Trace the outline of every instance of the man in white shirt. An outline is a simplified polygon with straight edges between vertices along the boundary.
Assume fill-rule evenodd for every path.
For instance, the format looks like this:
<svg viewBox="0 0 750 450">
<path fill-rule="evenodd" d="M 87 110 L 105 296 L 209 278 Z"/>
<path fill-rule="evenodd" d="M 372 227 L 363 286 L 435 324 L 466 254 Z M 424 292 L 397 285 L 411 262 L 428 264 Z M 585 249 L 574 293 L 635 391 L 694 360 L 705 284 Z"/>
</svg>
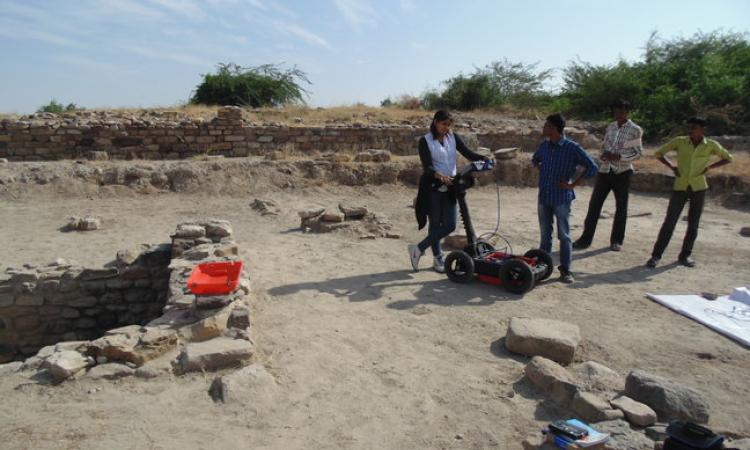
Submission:
<svg viewBox="0 0 750 450">
<path fill-rule="evenodd" d="M 582 235 L 572 246 L 576 249 L 584 249 L 590 246 L 593 240 L 602 207 L 610 191 L 614 192 L 616 210 L 610 238 L 610 250 L 615 251 L 620 251 L 624 240 L 626 225 L 628 200 L 631 176 L 633 172 L 632 161 L 642 156 L 642 129 L 628 118 L 631 107 L 630 103 L 624 100 L 619 100 L 613 104 L 612 108 L 615 121 L 608 125 L 604 137 L 602 153 L 600 157 L 601 162 L 595 185 L 590 201 Z"/>
</svg>

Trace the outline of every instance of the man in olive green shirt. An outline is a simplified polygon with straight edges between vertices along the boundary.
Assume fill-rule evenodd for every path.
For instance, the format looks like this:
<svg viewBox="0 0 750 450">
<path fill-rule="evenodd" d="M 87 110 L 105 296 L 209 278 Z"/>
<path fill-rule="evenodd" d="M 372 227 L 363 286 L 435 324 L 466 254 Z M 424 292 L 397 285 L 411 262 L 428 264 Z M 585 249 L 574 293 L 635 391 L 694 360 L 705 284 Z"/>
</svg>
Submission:
<svg viewBox="0 0 750 450">
<path fill-rule="evenodd" d="M 683 266 L 694 267 L 696 262 L 690 257 L 698 231 L 698 227 L 704 204 L 706 191 L 708 187 L 705 175 L 707 171 L 727 164 L 732 160 L 732 156 L 716 141 L 705 138 L 705 118 L 693 117 L 687 121 L 690 135 L 677 137 L 656 151 L 655 156 L 673 171 L 676 177 L 666 216 L 662 225 L 647 266 L 652 268 L 656 266 L 668 244 L 684 207 L 685 203 L 689 202 L 688 225 L 678 260 Z M 676 167 L 665 155 L 673 150 L 678 154 Z M 719 161 L 709 164 L 712 156 L 719 157 Z"/>
</svg>

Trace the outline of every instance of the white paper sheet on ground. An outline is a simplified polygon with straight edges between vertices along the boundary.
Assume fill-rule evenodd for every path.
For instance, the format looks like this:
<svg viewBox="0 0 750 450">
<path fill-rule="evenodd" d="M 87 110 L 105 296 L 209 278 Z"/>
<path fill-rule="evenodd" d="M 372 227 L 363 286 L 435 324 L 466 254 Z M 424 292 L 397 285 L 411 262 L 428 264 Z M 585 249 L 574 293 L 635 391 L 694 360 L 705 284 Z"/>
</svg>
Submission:
<svg viewBox="0 0 750 450">
<path fill-rule="evenodd" d="M 733 292 L 733 296 L 722 296 L 710 301 L 698 295 L 661 295 L 646 293 L 647 297 L 677 312 L 693 319 L 745 345 L 750 347 L 750 298 L 746 300 L 747 288 L 740 288 Z"/>
<path fill-rule="evenodd" d="M 732 300 L 744 303 L 750 306 L 750 286 L 746 286 L 744 287 L 734 288 L 731 295 L 728 297 Z"/>
</svg>

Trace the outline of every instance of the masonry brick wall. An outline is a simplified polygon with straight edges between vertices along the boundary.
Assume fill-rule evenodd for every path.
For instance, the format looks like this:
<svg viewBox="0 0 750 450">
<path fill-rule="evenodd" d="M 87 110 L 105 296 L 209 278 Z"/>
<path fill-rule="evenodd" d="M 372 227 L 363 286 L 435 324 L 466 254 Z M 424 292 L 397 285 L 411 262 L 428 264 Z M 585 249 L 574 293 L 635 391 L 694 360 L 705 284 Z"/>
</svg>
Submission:
<svg viewBox="0 0 750 450">
<path fill-rule="evenodd" d="M 171 245 L 157 245 L 142 253 L 133 263 L 117 268 L 84 269 L 61 262 L 42 267 L 26 267 L 22 269 L 10 269 L 0 277 L 0 363 L 35 354 L 41 347 L 63 341 L 96 339 L 107 330 L 123 325 L 142 324 L 161 315 L 167 299 L 170 272 L 168 268 L 171 255 Z"/>
<path fill-rule="evenodd" d="M 0 157 L 13 161 L 38 161 L 104 157 L 115 159 L 182 159 L 204 154 L 244 157 L 252 155 L 265 155 L 275 151 L 288 151 L 302 154 L 331 151 L 352 153 L 368 149 L 385 149 L 396 155 L 416 155 L 418 139 L 425 133 L 425 128 L 408 125 L 398 126 L 334 125 L 330 126 L 254 126 L 242 120 L 242 109 L 227 107 L 220 109 L 216 119 L 206 122 L 201 119 L 150 120 L 141 118 L 63 117 L 48 113 L 38 114 L 27 120 L 0 120 Z M 532 151 L 541 140 L 540 131 L 513 128 L 493 131 L 458 130 L 469 143 L 494 149 L 504 147 L 522 147 L 522 151 Z M 589 135 L 584 131 L 571 130 L 575 138 L 584 139 Z"/>
</svg>

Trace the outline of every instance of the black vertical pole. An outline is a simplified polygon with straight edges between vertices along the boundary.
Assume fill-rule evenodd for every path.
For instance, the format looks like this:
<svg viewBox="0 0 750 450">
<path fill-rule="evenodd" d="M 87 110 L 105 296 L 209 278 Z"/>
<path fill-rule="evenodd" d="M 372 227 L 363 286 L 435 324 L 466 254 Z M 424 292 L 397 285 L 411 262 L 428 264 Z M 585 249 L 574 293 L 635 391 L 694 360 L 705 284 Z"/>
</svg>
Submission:
<svg viewBox="0 0 750 450">
<path fill-rule="evenodd" d="M 476 242 L 477 240 L 466 201 L 466 191 L 456 194 L 462 220 L 464 225 L 468 243 L 468 252 L 472 258 L 477 257 L 476 246 Z"/>
</svg>

